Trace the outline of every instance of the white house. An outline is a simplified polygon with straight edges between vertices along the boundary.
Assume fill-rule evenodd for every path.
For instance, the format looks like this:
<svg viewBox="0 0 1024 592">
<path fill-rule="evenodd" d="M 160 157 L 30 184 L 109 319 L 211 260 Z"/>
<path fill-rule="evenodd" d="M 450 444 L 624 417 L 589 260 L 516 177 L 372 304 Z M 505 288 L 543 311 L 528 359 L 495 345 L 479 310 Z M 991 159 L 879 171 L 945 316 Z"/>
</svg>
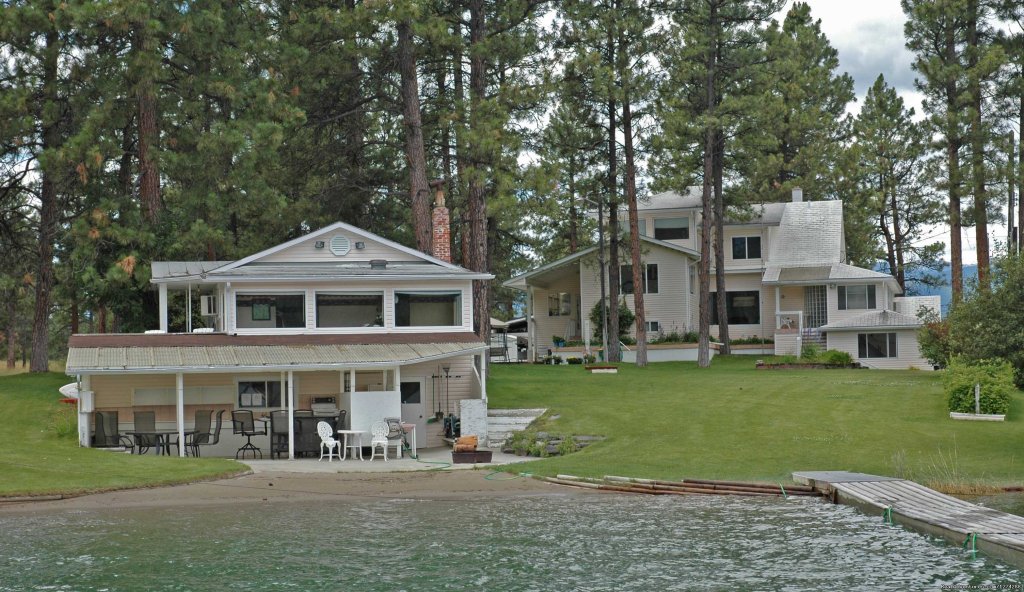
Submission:
<svg viewBox="0 0 1024 592">
<path fill-rule="evenodd" d="M 472 272 L 450 263 L 449 216 L 441 195 L 434 210 L 434 257 L 340 222 L 236 261 L 153 262 L 152 282 L 159 291 L 159 327 L 144 334 L 75 335 L 70 338 L 66 372 L 77 379 L 80 394 L 80 440 L 88 446 L 96 411 L 116 411 L 121 432 L 132 430 L 134 412 L 154 411 L 159 428 L 182 433 L 190 427 L 196 409 L 230 412 L 245 408 L 259 417 L 275 410 L 315 410 L 329 415 L 345 411 L 347 428 L 364 431 L 386 417 L 399 417 L 414 425 L 419 445 L 441 445 L 442 423 L 431 420 L 436 414 L 463 416 L 463 433 L 480 433 L 486 429 L 485 344 L 473 332 L 472 281 L 493 279 L 489 274 Z M 188 297 L 189 319 L 186 333 L 167 333 L 170 297 Z M 213 453 L 231 456 L 245 439 L 232 438 L 230 420 L 222 431 L 223 444 Z M 265 455 L 267 438 L 253 438 Z M 293 455 L 294 437 L 291 433 L 288 453 Z"/>
<path fill-rule="evenodd" d="M 893 276 L 846 264 L 842 201 L 803 201 L 801 191 L 795 189 L 792 202 L 753 205 L 750 212 L 735 213 L 724 225 L 726 299 L 730 335 L 732 339 L 754 337 L 773 341 L 775 354 L 797 354 L 805 342 L 848 352 L 864 366 L 879 368 L 932 368 L 920 354 L 915 331 L 922 325 L 917 313 L 922 306 L 938 311 L 938 297 L 903 298 Z M 649 337 L 694 330 L 698 327 L 697 274 L 699 257 L 701 196 L 699 188 L 692 188 L 685 195 L 669 192 L 655 195 L 639 207 L 645 282 L 645 315 Z M 597 247 L 591 247 L 516 277 L 504 284 L 526 292 L 532 358 L 546 353 L 556 339 L 579 340 L 590 311 L 601 298 Z M 633 309 L 631 268 L 627 248 L 621 249 L 621 287 L 625 302 Z M 712 308 L 712 336 L 718 335 L 716 310 Z M 711 283 L 714 300 L 715 278 Z"/>
</svg>

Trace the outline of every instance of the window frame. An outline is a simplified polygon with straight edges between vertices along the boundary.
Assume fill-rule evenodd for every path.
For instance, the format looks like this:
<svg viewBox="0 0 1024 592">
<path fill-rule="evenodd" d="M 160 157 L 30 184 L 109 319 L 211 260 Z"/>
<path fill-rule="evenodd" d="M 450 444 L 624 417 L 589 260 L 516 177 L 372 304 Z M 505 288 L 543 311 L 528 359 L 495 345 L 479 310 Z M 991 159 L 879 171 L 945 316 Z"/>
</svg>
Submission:
<svg viewBox="0 0 1024 592">
<path fill-rule="evenodd" d="M 761 236 L 757 235 L 746 235 L 742 236 L 735 236 L 731 238 L 732 256 L 732 260 L 760 260 L 762 257 L 762 251 Z M 750 256 L 752 240 L 757 243 L 757 257 Z M 743 244 L 742 256 L 737 256 L 737 244 Z"/>
<path fill-rule="evenodd" d="M 644 274 L 641 276 L 644 284 L 644 294 L 658 294 L 660 287 L 660 275 L 657 263 L 644 263 Z M 632 287 L 632 264 L 621 264 L 619 269 L 620 275 L 620 294 L 625 295 L 630 295 L 634 293 Z M 653 281 L 655 289 L 650 291 L 651 283 L 652 269 L 653 267 Z M 628 281 L 630 289 L 625 288 Z"/>
<path fill-rule="evenodd" d="M 465 290 L 460 289 L 440 290 L 408 290 L 394 289 L 392 299 L 394 326 L 397 329 L 449 328 L 464 326 L 465 308 L 466 297 Z M 442 296 L 446 295 L 458 297 L 457 317 L 454 324 L 446 325 L 429 325 L 399 324 L 399 299 L 400 295 L 415 296 Z"/>
<path fill-rule="evenodd" d="M 313 293 L 313 301 L 314 327 L 318 329 L 377 329 L 384 328 L 386 323 L 385 304 L 386 295 L 384 290 L 359 291 L 355 290 L 318 290 Z M 380 325 L 349 325 L 321 326 L 320 321 L 319 296 L 379 296 L 380 300 L 380 309 L 379 313 Z"/>
<path fill-rule="evenodd" d="M 760 290 L 746 290 L 730 291 L 726 290 L 726 313 L 729 317 L 729 325 L 756 325 L 761 323 L 761 308 L 762 306 Z M 738 318 L 733 315 L 732 306 L 733 300 L 737 297 L 748 295 L 755 294 L 756 302 L 754 308 L 756 312 L 756 318 L 753 322 L 749 322 L 745 319 L 733 321 Z M 710 325 L 718 325 L 718 314 L 716 302 L 716 297 L 717 291 L 709 292 Z"/>
<path fill-rule="evenodd" d="M 235 377 L 235 394 L 234 398 L 235 408 L 241 410 L 278 409 L 284 408 L 286 405 L 288 389 L 288 382 L 286 379 L 283 385 L 279 377 L 267 375 L 258 375 L 254 376 L 239 376 Z M 259 384 L 264 383 L 265 392 L 261 393 L 264 397 L 264 405 L 242 405 L 242 384 Z M 277 396 L 277 405 L 271 405 L 272 400 L 269 385 L 274 384 L 281 388 Z"/>
<path fill-rule="evenodd" d="M 307 291 L 291 289 L 289 290 L 237 290 L 232 294 L 233 322 L 236 330 L 249 331 L 284 330 L 304 329 L 308 328 L 307 301 Z M 261 297 L 276 298 L 282 296 L 296 296 L 301 297 L 301 325 L 280 327 L 274 326 L 240 326 L 239 321 L 242 317 L 239 312 L 239 298 L 257 298 Z M 268 322 L 271 317 L 261 320 L 253 318 L 256 311 L 256 306 L 249 306 L 249 322 Z"/>
<path fill-rule="evenodd" d="M 857 333 L 858 351 L 858 358 L 867 359 L 894 359 L 898 358 L 898 334 L 895 332 L 870 332 L 870 333 Z M 872 336 L 882 336 L 886 336 L 884 341 L 886 346 L 885 355 L 870 355 L 872 346 L 878 350 L 878 343 L 871 344 L 870 340 Z"/>
<path fill-rule="evenodd" d="M 674 217 L 653 218 L 652 229 L 653 230 L 652 237 L 658 240 L 690 240 L 690 216 L 672 216 Z M 659 226 L 658 222 L 667 222 L 670 221 L 683 221 L 683 226 L 667 226 L 660 229 L 663 230 L 677 230 L 681 231 L 682 236 L 668 237 L 663 237 L 658 235 Z"/>
<path fill-rule="evenodd" d="M 837 288 L 837 304 L 838 310 L 877 310 L 877 288 L 876 284 L 850 284 L 848 285 L 839 285 Z M 849 296 L 850 288 L 865 288 L 865 307 L 849 307 Z"/>
</svg>

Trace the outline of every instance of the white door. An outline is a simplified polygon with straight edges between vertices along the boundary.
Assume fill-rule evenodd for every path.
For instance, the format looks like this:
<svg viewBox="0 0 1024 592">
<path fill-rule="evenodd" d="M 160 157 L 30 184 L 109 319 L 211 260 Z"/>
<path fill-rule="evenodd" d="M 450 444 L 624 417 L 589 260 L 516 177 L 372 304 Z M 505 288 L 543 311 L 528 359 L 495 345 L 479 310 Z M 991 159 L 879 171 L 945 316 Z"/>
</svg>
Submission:
<svg viewBox="0 0 1024 592">
<path fill-rule="evenodd" d="M 415 433 L 418 447 L 426 445 L 426 420 L 425 393 L 425 379 L 416 377 L 403 377 L 400 384 L 401 400 L 401 418 L 404 423 L 411 423 L 416 425 Z"/>
</svg>

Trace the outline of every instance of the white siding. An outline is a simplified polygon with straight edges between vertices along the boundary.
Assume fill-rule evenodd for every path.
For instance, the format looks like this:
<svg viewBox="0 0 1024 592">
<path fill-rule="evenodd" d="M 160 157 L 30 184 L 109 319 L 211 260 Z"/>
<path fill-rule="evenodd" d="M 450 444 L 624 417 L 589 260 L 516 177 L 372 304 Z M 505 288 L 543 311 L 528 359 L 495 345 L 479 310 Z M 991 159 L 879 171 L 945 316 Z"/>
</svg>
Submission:
<svg viewBox="0 0 1024 592">
<path fill-rule="evenodd" d="M 401 370 L 401 380 L 409 380 L 413 378 L 423 378 L 426 390 L 424 394 L 424 411 L 429 418 L 439 409 L 446 415 L 451 412 L 458 416 L 460 412 L 459 401 L 466 399 L 480 399 L 480 391 L 472 356 L 462 356 L 439 361 L 403 366 Z M 427 423 L 427 433 L 425 439 L 417 433 L 417 447 L 433 447 L 442 446 L 443 426 L 442 422 Z M 447 388 L 443 377 L 444 373 L 441 367 L 446 364 L 450 364 Z"/>
<path fill-rule="evenodd" d="M 760 324 L 730 324 L 729 329 L 730 338 L 735 339 L 746 337 L 769 337 L 773 335 L 775 326 L 774 321 L 774 293 L 771 286 L 762 286 L 760 273 L 726 274 L 726 292 L 745 291 L 758 291 L 760 302 Z M 718 338 L 718 325 L 711 325 L 711 333 Z M 712 274 L 711 281 L 711 290 L 713 294 L 716 290 L 715 278 Z"/>
<path fill-rule="evenodd" d="M 544 287 L 538 286 L 533 287 L 533 319 L 535 327 L 536 355 L 541 356 L 546 355 L 547 349 L 553 348 L 553 336 L 565 337 L 568 333 L 570 339 L 580 336 L 582 327 L 579 312 L 584 318 L 590 313 L 585 303 L 580 307 L 580 278 L 577 265 L 569 265 L 562 269 L 563 275 L 556 280 L 548 283 Z M 570 316 L 549 316 L 549 295 L 569 292 L 571 297 Z"/>
<path fill-rule="evenodd" d="M 415 261 L 422 260 L 413 255 L 385 245 L 377 241 L 360 237 L 354 234 L 339 229 L 337 232 L 322 236 L 305 240 L 292 246 L 257 260 L 261 263 L 330 263 L 343 262 L 347 263 L 380 259 L 391 261 Z M 351 246 L 349 253 L 343 256 L 335 256 L 329 248 L 331 237 L 341 235 L 345 236 L 350 240 Z M 319 249 L 315 248 L 316 241 L 323 241 L 325 246 Z M 364 249 L 356 249 L 355 242 L 364 242 Z"/>
<path fill-rule="evenodd" d="M 884 284 L 880 282 L 872 282 L 866 281 L 861 283 L 848 283 L 843 285 L 847 286 L 871 284 L 876 285 L 876 308 L 872 309 L 839 310 L 838 305 L 838 289 L 836 284 L 828 284 L 827 292 L 828 308 L 828 322 L 832 323 L 856 317 L 872 311 L 886 309 L 890 298 L 888 291 Z"/>
<path fill-rule="evenodd" d="M 767 254 L 766 228 L 755 225 L 735 225 L 724 227 L 723 231 L 725 256 L 725 267 L 728 271 L 732 269 L 757 270 L 762 269 L 764 260 Z M 762 258 L 746 259 L 734 259 L 732 239 L 736 237 L 760 237 Z"/>
<path fill-rule="evenodd" d="M 918 368 L 924 370 L 932 370 L 932 366 L 920 353 L 916 330 L 905 330 L 888 331 L 883 328 L 879 328 L 868 331 L 832 331 L 827 333 L 827 349 L 835 349 L 849 353 L 855 360 L 870 368 L 883 369 L 899 369 Z M 897 336 L 897 358 L 858 358 L 858 334 L 869 333 L 888 333 L 895 332 Z"/>
</svg>

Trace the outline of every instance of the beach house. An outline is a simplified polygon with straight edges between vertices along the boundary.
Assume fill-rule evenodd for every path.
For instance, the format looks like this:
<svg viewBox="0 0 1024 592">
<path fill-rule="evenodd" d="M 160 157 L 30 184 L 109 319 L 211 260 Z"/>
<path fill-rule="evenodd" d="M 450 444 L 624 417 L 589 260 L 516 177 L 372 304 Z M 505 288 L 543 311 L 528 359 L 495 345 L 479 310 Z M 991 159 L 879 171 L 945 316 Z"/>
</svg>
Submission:
<svg viewBox="0 0 1024 592">
<path fill-rule="evenodd" d="M 798 354 L 806 343 L 846 352 L 864 366 L 875 368 L 932 368 L 920 353 L 916 336 L 922 308 L 939 312 L 938 297 L 904 297 L 896 280 L 891 275 L 850 265 L 846 260 L 842 201 L 804 201 L 801 190 L 796 189 L 790 202 L 757 204 L 730 213 L 724 223 L 723 237 L 725 265 L 720 271 L 712 266 L 711 299 L 715 301 L 715 273 L 724 273 L 730 338 L 758 338 L 768 345 L 757 353 Z M 625 304 L 633 310 L 632 290 L 643 289 L 648 338 L 695 331 L 698 325 L 698 294 L 697 273 L 700 259 L 701 195 L 699 187 L 682 194 L 668 192 L 655 195 L 639 206 L 639 228 L 642 248 L 643 286 L 634 286 L 628 248 L 620 249 L 620 288 Z M 525 291 L 531 360 L 559 350 L 559 343 L 593 338 L 589 312 L 601 301 L 600 247 L 587 248 L 508 280 L 504 285 Z M 696 350 L 682 346 L 649 351 L 652 360 L 695 359 Z M 712 306 L 711 335 L 718 336 L 717 309 Z M 628 361 L 633 353 L 628 348 L 623 357 Z"/>
<path fill-rule="evenodd" d="M 174 432 L 184 441 L 196 409 L 218 412 L 252 411 L 257 420 L 275 411 L 331 417 L 349 430 L 367 432 L 372 424 L 393 416 L 412 426 L 420 446 L 441 445 L 443 417 L 460 416 L 463 433 L 486 437 L 486 344 L 473 333 L 473 280 L 492 280 L 492 275 L 470 271 L 451 263 L 448 212 L 439 193 L 433 212 L 433 254 L 427 254 L 340 222 L 235 261 L 153 262 L 151 281 L 159 295 L 159 317 L 145 334 L 72 335 L 65 370 L 78 384 L 80 440 L 86 446 L 95 433 L 97 412 L 116 413 L 119 431 L 132 431 L 135 414 L 154 412 L 158 431 Z M 229 422 L 214 454 L 232 457 L 247 439 L 233 434 Z M 267 452 L 267 436 L 252 439 L 262 456 Z M 289 433 L 287 455 L 294 456 L 295 437 Z"/>
</svg>

